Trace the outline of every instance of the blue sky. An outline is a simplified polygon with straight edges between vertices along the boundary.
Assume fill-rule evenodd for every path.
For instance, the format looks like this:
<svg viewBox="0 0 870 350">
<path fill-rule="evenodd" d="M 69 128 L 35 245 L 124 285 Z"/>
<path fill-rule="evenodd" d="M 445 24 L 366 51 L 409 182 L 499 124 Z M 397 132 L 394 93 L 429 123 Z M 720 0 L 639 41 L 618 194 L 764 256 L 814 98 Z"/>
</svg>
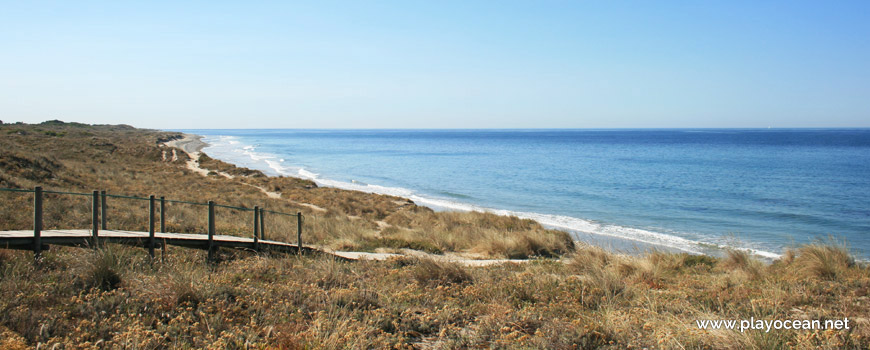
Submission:
<svg viewBox="0 0 870 350">
<path fill-rule="evenodd" d="M 93 123 L 122 123 L 155 128 L 465 128 L 742 127 L 870 127 L 870 2 L 866 1 L 752 1 L 636 2 L 600 1 L 465 1 L 231 2 L 5 1 L 0 16 L 0 120 L 34 122 L 52 119 Z"/>
</svg>

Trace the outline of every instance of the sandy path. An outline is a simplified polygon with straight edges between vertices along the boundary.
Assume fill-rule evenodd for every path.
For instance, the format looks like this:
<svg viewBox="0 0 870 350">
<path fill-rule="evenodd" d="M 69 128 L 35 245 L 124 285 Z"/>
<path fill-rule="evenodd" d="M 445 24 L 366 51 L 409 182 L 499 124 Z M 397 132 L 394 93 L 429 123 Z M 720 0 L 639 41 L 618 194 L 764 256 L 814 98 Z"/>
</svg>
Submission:
<svg viewBox="0 0 870 350">
<path fill-rule="evenodd" d="M 187 153 L 190 159 L 186 164 L 187 168 L 203 176 L 208 176 L 210 170 L 199 167 L 199 159 L 201 154 L 201 150 L 209 144 L 202 141 L 202 136 L 187 134 L 183 134 L 184 138 L 166 142 L 163 145 L 180 149 Z M 281 193 L 277 192 L 272 192 L 262 187 L 243 182 L 244 185 L 250 186 L 258 189 L 270 198 L 276 199 L 281 198 Z M 328 210 L 312 204 L 299 202 L 287 199 L 290 202 L 297 205 L 304 206 L 316 211 L 325 212 Z M 232 175 L 217 171 L 218 174 L 231 179 L 235 177 Z M 177 160 L 177 155 L 173 149 L 173 160 Z M 165 151 L 164 153 L 164 161 L 166 158 Z"/>
<path fill-rule="evenodd" d="M 462 258 L 463 257 L 448 255 L 435 255 L 417 251 L 406 251 L 401 254 L 388 253 L 353 252 L 341 251 L 330 251 L 335 255 L 349 259 L 356 260 L 372 260 L 381 261 L 403 256 L 414 256 L 424 258 L 430 258 L 437 261 L 443 261 L 456 263 L 468 266 L 485 266 L 496 265 L 506 263 L 525 263 L 529 261 L 524 259 L 488 259 L 482 260 Z"/>
<path fill-rule="evenodd" d="M 189 154 L 198 153 L 208 144 L 202 141 L 202 136 L 197 135 L 183 134 L 184 136 L 183 138 L 166 142 L 164 145 L 181 149 Z"/>
<path fill-rule="evenodd" d="M 178 148 L 181 149 L 189 155 L 190 160 L 188 160 L 186 164 L 188 169 L 197 173 L 203 176 L 207 176 L 213 170 L 204 169 L 199 166 L 199 160 L 202 148 L 203 148 L 209 144 L 202 141 L 202 136 L 196 135 L 184 134 L 183 139 L 174 140 L 164 143 L 165 146 Z M 215 171 L 217 174 L 233 180 L 234 176 L 225 172 Z M 173 149 L 173 160 L 177 160 L 177 156 Z M 264 190 L 263 190 L 268 195 L 270 194 Z"/>
</svg>

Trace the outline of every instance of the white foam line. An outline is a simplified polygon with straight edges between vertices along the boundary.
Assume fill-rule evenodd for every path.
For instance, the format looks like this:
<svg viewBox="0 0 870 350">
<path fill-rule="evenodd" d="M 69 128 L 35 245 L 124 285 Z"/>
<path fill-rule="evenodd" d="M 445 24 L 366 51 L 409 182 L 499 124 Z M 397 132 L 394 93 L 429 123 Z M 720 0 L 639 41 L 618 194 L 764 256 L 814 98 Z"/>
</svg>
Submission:
<svg viewBox="0 0 870 350">
<path fill-rule="evenodd" d="M 215 157 L 231 156 L 225 152 L 240 153 L 254 162 L 254 166 L 258 165 L 265 171 L 272 171 L 278 175 L 295 176 L 311 180 L 322 186 L 408 198 L 418 204 L 427 205 L 461 211 L 479 211 L 534 220 L 549 228 L 561 229 L 573 232 L 604 236 L 670 248 L 694 254 L 704 254 L 705 247 L 715 247 L 722 250 L 731 249 L 742 250 L 769 259 L 778 259 L 781 254 L 745 247 L 734 247 L 716 243 L 695 241 L 673 235 L 636 228 L 604 224 L 588 220 L 559 215 L 514 211 L 490 208 L 443 199 L 421 196 L 406 188 L 382 186 L 357 182 L 347 182 L 322 178 L 317 174 L 300 167 L 289 167 L 282 164 L 285 160 L 274 155 L 256 151 L 256 147 L 251 145 L 243 145 L 233 136 L 217 136 L 217 140 L 208 140 L 210 146 L 206 147 L 216 152 Z M 232 147 L 224 152 L 227 145 Z M 225 159 L 231 163 L 234 159 Z"/>
<path fill-rule="evenodd" d="M 699 243 L 675 236 L 634 228 L 612 225 L 606 225 L 587 220 L 566 216 L 547 214 L 523 212 L 489 208 L 466 204 L 457 203 L 452 201 L 434 199 L 416 196 L 410 198 L 416 202 L 464 211 L 476 211 L 489 212 L 499 215 L 514 216 L 525 219 L 535 220 L 546 227 L 571 231 L 581 233 L 605 236 L 671 248 L 695 254 L 703 254 L 697 247 Z"/>
</svg>

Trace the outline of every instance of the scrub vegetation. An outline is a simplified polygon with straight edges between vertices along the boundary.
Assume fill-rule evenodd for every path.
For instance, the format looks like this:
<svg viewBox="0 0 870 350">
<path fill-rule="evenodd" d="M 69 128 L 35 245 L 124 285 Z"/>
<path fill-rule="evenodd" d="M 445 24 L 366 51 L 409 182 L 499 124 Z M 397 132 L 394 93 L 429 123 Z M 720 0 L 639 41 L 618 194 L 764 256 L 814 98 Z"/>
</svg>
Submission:
<svg viewBox="0 0 870 350">
<path fill-rule="evenodd" d="M 852 258 L 846 247 L 833 241 L 797 247 L 772 263 L 762 263 L 744 252 L 732 251 L 722 258 L 658 252 L 629 257 L 571 241 L 565 233 L 544 228 L 532 221 L 483 213 L 434 212 L 401 198 L 318 187 L 306 180 L 270 177 L 208 158 L 199 164 L 219 175 L 202 176 L 188 169 L 186 153 L 159 144 L 178 134 L 127 127 L 48 122 L 38 125 L 0 124 L 0 187 L 29 188 L 39 185 L 51 190 L 78 192 L 106 189 L 111 193 L 141 196 L 154 194 L 182 200 L 250 207 L 258 205 L 280 212 L 303 212 L 306 242 L 342 250 L 415 249 L 435 255 L 398 257 L 385 261 L 339 261 L 323 256 L 273 255 L 234 250 L 221 250 L 218 263 L 207 264 L 205 252 L 170 246 L 163 257 L 152 262 L 144 249 L 107 243 L 100 250 L 53 246 L 36 265 L 30 252 L 0 249 L 0 349 L 56 348 L 61 349 L 121 348 L 142 349 L 209 348 L 223 349 L 388 348 L 448 349 L 458 348 L 759 349 L 867 349 L 870 345 L 870 270 Z M 848 317 L 850 330 L 701 330 L 695 320 L 834 320 Z M 88 228 L 90 204 L 88 196 L 46 194 L 46 227 Z M 30 228 L 32 194 L 0 192 L 0 230 Z M 108 224 L 114 228 L 145 229 L 145 203 L 139 200 L 111 198 Z M 174 204 L 166 210 L 170 231 L 203 232 L 206 214 L 201 206 Z M 251 213 L 220 208 L 218 233 L 250 234 Z M 529 258 L 528 262 L 472 267 L 437 257 L 441 253 L 486 258 Z M 267 215 L 267 238 L 295 240 L 295 221 Z M 280 198 L 270 198 L 265 192 L 280 192 Z"/>
<path fill-rule="evenodd" d="M 162 146 L 167 141 L 181 138 L 179 133 L 137 129 L 129 126 L 99 126 L 51 121 L 36 125 L 10 124 L 0 125 L 0 187 L 27 189 L 42 185 L 46 190 L 86 193 L 105 189 L 108 193 L 145 198 L 151 195 L 190 202 L 205 202 L 212 200 L 223 205 L 250 208 L 257 206 L 273 211 L 294 214 L 299 211 L 305 216 L 304 243 L 336 249 L 371 251 L 381 247 L 396 249 L 407 248 L 436 253 L 457 252 L 488 258 L 526 258 L 536 256 L 557 256 L 572 251 L 574 243 L 566 232 L 546 229 L 534 221 L 483 213 L 434 212 L 403 198 L 320 187 L 308 180 L 286 177 L 268 177 L 259 171 L 238 167 L 202 154 L 198 166 L 210 171 L 207 177 L 187 169 L 190 158 L 183 150 Z M 89 228 L 91 201 L 88 196 L 45 194 L 45 228 Z M 147 201 L 124 198 L 108 198 L 108 228 L 147 231 Z M 207 227 L 207 207 L 181 203 L 169 203 L 166 208 L 167 232 L 204 233 Z M 31 228 L 33 215 L 27 209 L 32 201 L 32 194 L 0 192 L 0 230 Z M 216 214 L 218 234 L 253 235 L 253 213 L 219 207 Z M 266 214 L 266 239 L 296 242 L 296 217 Z M 280 195 L 270 197 L 266 192 Z"/>
</svg>

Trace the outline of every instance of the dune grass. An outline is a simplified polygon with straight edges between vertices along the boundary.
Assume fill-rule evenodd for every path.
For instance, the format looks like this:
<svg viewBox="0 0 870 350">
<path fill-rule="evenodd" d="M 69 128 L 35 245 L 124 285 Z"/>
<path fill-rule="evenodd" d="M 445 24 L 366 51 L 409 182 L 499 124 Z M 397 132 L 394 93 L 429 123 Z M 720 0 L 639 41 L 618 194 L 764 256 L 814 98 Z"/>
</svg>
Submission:
<svg viewBox="0 0 870 350">
<path fill-rule="evenodd" d="M 316 256 L 259 255 L 243 251 L 220 249 L 217 264 L 205 264 L 205 252 L 169 246 L 165 258 L 150 262 L 145 249 L 109 244 L 99 249 L 52 247 L 35 266 L 30 252 L 0 249 L 0 349 L 48 348 L 80 349 L 103 348 L 155 349 L 196 348 L 232 349 L 383 348 L 453 349 L 457 348 L 754 349 L 870 349 L 870 269 L 852 258 L 845 246 L 830 241 L 796 248 L 768 265 L 741 251 L 731 251 L 723 258 L 656 252 L 638 256 L 620 255 L 570 240 L 565 233 L 546 229 L 532 221 L 483 213 L 435 212 L 400 198 L 322 188 L 302 179 L 264 177 L 209 159 L 202 166 L 237 175 L 233 178 L 197 175 L 185 168 L 186 159 L 168 160 L 159 142 L 179 135 L 120 126 L 93 126 L 52 122 L 41 125 L 0 125 L 0 187 L 29 188 L 38 184 L 50 189 L 85 192 L 95 189 L 142 196 L 153 194 L 190 201 L 215 200 L 223 204 L 305 213 L 305 240 L 329 247 L 348 249 L 410 248 L 435 253 L 457 252 L 478 257 L 533 258 L 527 263 L 469 267 L 439 259 L 406 257 L 385 261 L 343 262 Z M 851 330 L 699 330 L 695 320 L 750 319 L 851 319 Z M 47 227 L 87 226 L 90 213 L 88 197 L 46 196 Z M 30 226 L 29 193 L 0 193 L 0 229 L 26 229 Z M 145 222 L 143 201 L 115 199 L 110 201 L 110 226 L 141 230 Z M 175 203 L 166 210 L 171 231 L 203 232 L 205 219 L 202 207 Z M 250 231 L 251 213 L 219 212 L 219 233 L 245 234 Z M 295 240 L 295 222 L 267 214 L 267 238 Z M 281 199 L 269 198 L 256 186 L 283 194 Z"/>
<path fill-rule="evenodd" d="M 870 346 L 867 298 L 870 280 L 867 267 L 856 264 L 838 266 L 837 282 L 825 275 L 808 277 L 800 259 L 815 259 L 813 249 L 797 251 L 794 261 L 759 265 L 758 275 L 750 275 L 728 258 L 696 257 L 684 254 L 654 253 L 641 257 L 616 255 L 582 244 L 565 263 L 543 258 L 529 263 L 471 267 L 443 261 L 412 257 L 383 261 L 343 262 L 316 256 L 261 256 L 239 251 L 221 250 L 221 264 L 207 265 L 200 251 L 171 247 L 165 259 L 149 265 L 146 250 L 110 244 L 99 250 L 62 248 L 46 252 L 42 267 L 34 267 L 28 252 L 0 250 L 0 332 L 8 344 L 52 346 L 63 343 L 68 348 L 123 348 L 146 349 L 177 348 L 414 348 L 437 349 L 472 348 L 602 348 L 862 349 Z M 851 319 L 852 329 L 835 331 L 783 330 L 765 331 L 698 330 L 695 319 L 749 319 Z"/>
<path fill-rule="evenodd" d="M 29 189 L 40 184 L 46 189 L 86 193 L 96 190 L 106 190 L 110 193 L 142 197 L 153 195 L 191 202 L 215 201 L 219 204 L 247 208 L 259 206 L 271 211 L 293 214 L 300 212 L 304 215 L 303 242 L 333 249 L 374 251 L 379 248 L 409 248 L 433 253 L 460 252 L 480 257 L 525 258 L 535 256 L 557 256 L 571 250 L 574 244 L 567 233 L 545 229 L 535 222 L 483 213 L 437 213 L 403 198 L 329 188 L 319 188 L 311 181 L 287 177 L 266 177 L 259 171 L 241 168 L 201 154 L 198 165 L 215 173 L 225 173 L 233 176 L 202 176 L 187 169 L 188 158 L 182 150 L 161 146 L 162 142 L 182 137 L 177 133 L 137 129 L 127 126 L 94 126 L 54 121 L 36 125 L 17 124 L 0 126 L 0 187 Z M 91 197 L 47 194 L 45 198 L 45 228 L 90 228 Z M 145 231 L 148 225 L 147 201 L 123 198 L 108 198 L 108 228 Z M 204 233 L 207 227 L 207 207 L 180 203 L 169 203 L 166 207 L 167 232 Z M 31 194 L 0 192 L 0 230 L 31 228 L 33 215 L 26 210 L 32 201 Z M 216 215 L 217 233 L 244 236 L 253 235 L 253 212 L 218 207 Z M 265 230 L 267 239 L 296 242 L 296 217 L 266 213 Z M 270 198 L 264 191 L 281 193 L 281 198 Z"/>
</svg>

